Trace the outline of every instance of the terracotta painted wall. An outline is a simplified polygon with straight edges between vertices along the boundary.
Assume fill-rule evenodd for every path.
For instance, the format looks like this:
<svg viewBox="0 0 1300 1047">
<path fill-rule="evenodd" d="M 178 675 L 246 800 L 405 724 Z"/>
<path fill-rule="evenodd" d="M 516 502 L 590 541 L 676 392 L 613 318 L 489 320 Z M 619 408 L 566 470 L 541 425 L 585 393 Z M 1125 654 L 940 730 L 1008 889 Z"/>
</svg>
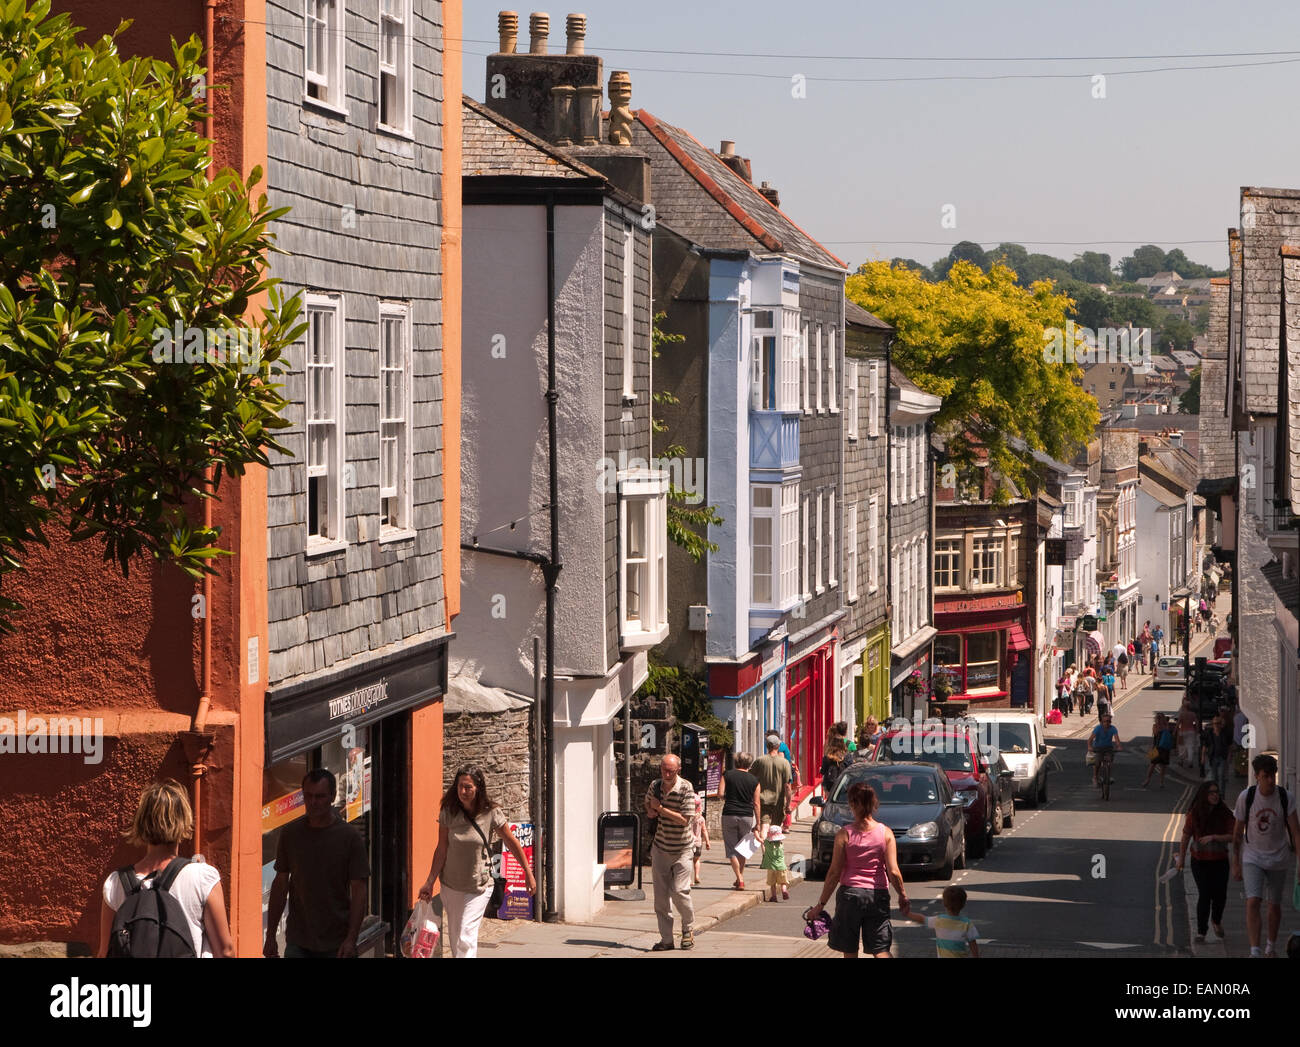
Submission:
<svg viewBox="0 0 1300 1047">
<path fill-rule="evenodd" d="M 105 566 L 94 543 L 73 544 L 52 529 L 50 550 L 34 549 L 13 591 L 26 606 L 16 637 L 0 638 L 0 715 L 61 713 L 104 718 L 103 761 L 90 766 L 79 756 L 18 755 L 0 760 L 0 790 L 12 829 L 0 836 L 0 942 L 57 941 L 97 945 L 100 884 L 106 872 L 139 856 L 119 839 L 144 784 L 161 776 L 192 781 L 181 735 L 190 729 L 201 689 L 202 620 L 190 617 L 191 597 L 204 589 L 172 567 L 143 561 L 133 565 L 129 581 Z M 213 739 L 199 809 L 203 854 L 222 874 L 239 951 L 246 956 L 260 953 L 260 829 L 263 689 L 266 673 L 266 483 L 264 471 L 252 469 L 240 480 L 225 479 L 212 509 L 212 521 L 222 527 L 222 546 L 239 554 L 219 561 L 220 573 L 209 582 L 208 616 L 211 623 L 211 708 L 206 726 Z M 265 163 L 264 53 L 260 37 L 265 5 L 221 0 L 215 7 L 213 80 L 225 89 L 213 92 L 215 166 L 247 171 Z M 132 0 L 114 5 L 66 0 L 57 4 L 94 38 L 130 17 L 134 24 L 117 39 L 121 53 L 171 56 L 169 37 L 203 36 L 204 4 L 199 0 Z M 249 636 L 259 635 L 259 682 L 249 685 L 244 655 Z"/>
</svg>

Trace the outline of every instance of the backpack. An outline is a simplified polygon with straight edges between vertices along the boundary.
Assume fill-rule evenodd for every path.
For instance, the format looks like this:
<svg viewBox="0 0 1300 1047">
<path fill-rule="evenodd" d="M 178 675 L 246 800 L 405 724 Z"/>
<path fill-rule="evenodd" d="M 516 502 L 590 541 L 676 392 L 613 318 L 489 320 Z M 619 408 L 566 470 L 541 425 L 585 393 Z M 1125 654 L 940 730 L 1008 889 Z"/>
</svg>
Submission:
<svg viewBox="0 0 1300 1047">
<path fill-rule="evenodd" d="M 1282 813 L 1282 820 L 1287 832 L 1288 839 L 1294 847 L 1291 830 L 1288 819 L 1288 796 L 1285 789 L 1278 785 L 1277 789 L 1280 795 L 1280 801 Z M 1244 838 L 1248 840 L 1250 813 L 1256 793 L 1257 786 L 1251 785 L 1246 792 L 1246 802 L 1244 824 Z"/>
<path fill-rule="evenodd" d="M 179 901 L 170 893 L 170 889 L 182 869 L 189 864 L 190 859 L 178 857 L 172 860 L 157 876 L 153 889 L 145 889 L 130 865 L 117 871 L 125 896 L 114 917 L 107 956 L 113 958 L 196 958 L 189 922 Z"/>
</svg>

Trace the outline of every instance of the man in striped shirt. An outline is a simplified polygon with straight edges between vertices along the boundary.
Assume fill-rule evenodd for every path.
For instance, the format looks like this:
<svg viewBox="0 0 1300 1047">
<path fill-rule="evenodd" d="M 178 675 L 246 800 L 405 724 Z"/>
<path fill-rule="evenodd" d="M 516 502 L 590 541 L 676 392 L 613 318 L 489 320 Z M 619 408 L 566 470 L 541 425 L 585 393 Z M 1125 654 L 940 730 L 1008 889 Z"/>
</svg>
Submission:
<svg viewBox="0 0 1300 1047">
<path fill-rule="evenodd" d="M 693 905 L 691 897 L 693 836 L 689 826 L 695 811 L 695 795 L 692 785 L 680 775 L 680 758 L 669 753 L 661 760 L 661 779 L 652 785 L 645 798 L 645 808 L 648 815 L 657 820 L 652 849 L 652 863 L 654 887 L 654 903 L 661 939 L 651 951 L 673 950 L 673 922 L 670 903 L 677 908 L 682 921 L 681 949 L 693 949 Z"/>
</svg>

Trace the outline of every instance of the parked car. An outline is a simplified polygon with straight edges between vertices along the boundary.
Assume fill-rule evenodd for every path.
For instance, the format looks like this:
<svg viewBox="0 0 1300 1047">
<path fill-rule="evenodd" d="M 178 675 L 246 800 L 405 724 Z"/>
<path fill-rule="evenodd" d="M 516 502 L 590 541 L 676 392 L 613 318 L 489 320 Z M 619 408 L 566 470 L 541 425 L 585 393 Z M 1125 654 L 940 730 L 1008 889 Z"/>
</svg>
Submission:
<svg viewBox="0 0 1300 1047">
<path fill-rule="evenodd" d="M 1158 658 L 1156 669 L 1151 686 L 1155 688 L 1159 688 L 1166 684 L 1174 684 L 1182 686 L 1186 683 L 1186 669 L 1184 656 L 1162 656 Z"/>
<path fill-rule="evenodd" d="M 985 753 L 990 769 L 989 773 L 994 799 L 993 834 L 998 836 L 1004 828 L 1012 828 L 1014 823 L 1014 802 L 1015 794 L 1014 773 L 1007 764 L 1004 755 L 995 749 L 989 749 Z"/>
<path fill-rule="evenodd" d="M 1230 658 L 1232 653 L 1232 640 L 1231 636 L 1220 636 L 1215 638 L 1213 654 L 1215 660 Z"/>
<path fill-rule="evenodd" d="M 1015 796 L 1032 807 L 1047 801 L 1048 783 L 1047 747 L 1041 722 L 1035 713 L 1013 709 L 995 709 L 974 713 L 970 718 L 976 722 L 982 750 L 992 747 L 1000 751 L 1014 776 Z"/>
<path fill-rule="evenodd" d="M 932 873 L 945 880 L 950 878 L 954 869 L 965 866 L 964 806 L 941 769 L 929 763 L 908 762 L 874 763 L 860 761 L 850 765 L 841 776 L 829 801 L 814 796 L 810 802 L 822 808 L 813 826 L 810 877 L 823 878 L 830 866 L 835 835 L 841 827 L 852 823 L 854 817 L 847 801 L 849 787 L 858 782 L 867 782 L 875 792 L 881 804 L 874 817 L 894 832 L 900 869 L 905 872 Z"/>
<path fill-rule="evenodd" d="M 993 830 L 993 793 L 988 762 L 979 749 L 978 738 L 973 727 L 941 722 L 887 731 L 870 750 L 867 760 L 878 762 L 916 761 L 936 764 L 944 770 L 952 787 L 965 806 L 965 832 L 967 857 L 981 858 L 992 844 Z"/>
</svg>

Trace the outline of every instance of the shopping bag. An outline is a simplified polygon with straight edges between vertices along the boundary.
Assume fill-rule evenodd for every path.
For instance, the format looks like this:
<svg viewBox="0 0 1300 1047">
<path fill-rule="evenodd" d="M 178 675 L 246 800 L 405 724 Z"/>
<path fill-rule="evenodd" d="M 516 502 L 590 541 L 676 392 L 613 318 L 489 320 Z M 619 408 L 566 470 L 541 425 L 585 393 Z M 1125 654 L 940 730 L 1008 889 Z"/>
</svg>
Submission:
<svg viewBox="0 0 1300 1047">
<path fill-rule="evenodd" d="M 407 958 L 432 958 L 439 955 L 439 944 L 440 932 L 434 916 L 434 910 L 431 902 L 420 898 L 412 911 L 400 939 L 401 954 Z"/>
</svg>

